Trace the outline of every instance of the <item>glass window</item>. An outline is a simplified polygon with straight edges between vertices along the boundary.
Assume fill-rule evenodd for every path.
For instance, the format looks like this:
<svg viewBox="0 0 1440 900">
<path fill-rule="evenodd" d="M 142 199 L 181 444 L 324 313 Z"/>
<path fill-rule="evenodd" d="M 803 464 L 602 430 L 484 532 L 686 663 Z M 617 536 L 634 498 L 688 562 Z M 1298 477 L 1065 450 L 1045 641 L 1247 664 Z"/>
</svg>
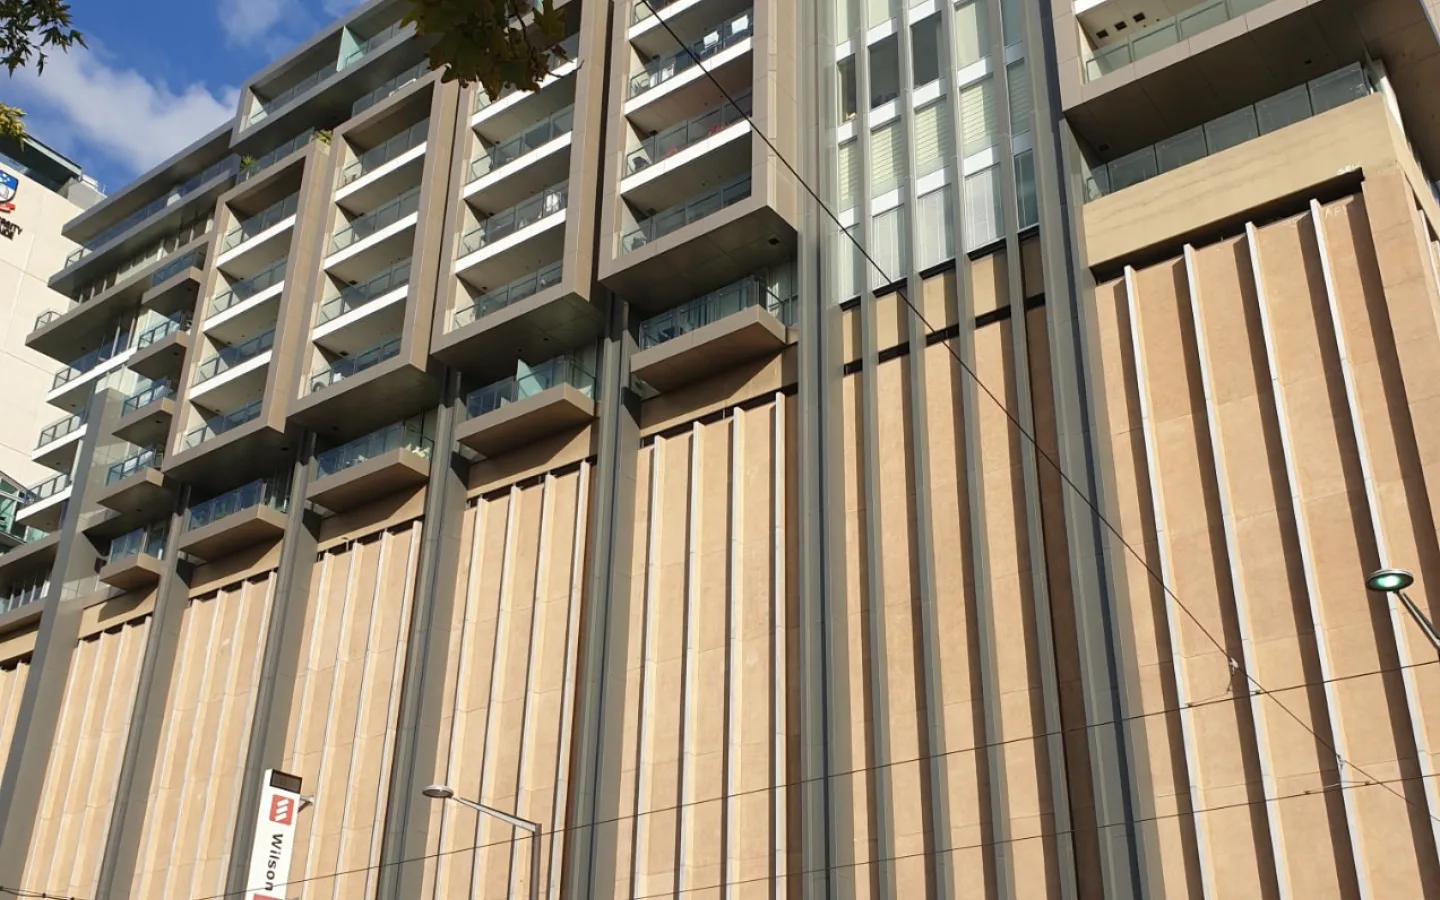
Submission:
<svg viewBox="0 0 1440 900">
<path fill-rule="evenodd" d="M 924 175 L 944 167 L 954 155 L 953 144 L 953 133 L 947 100 L 943 98 L 922 108 L 915 112 L 916 167 L 917 175 Z"/>
<path fill-rule="evenodd" d="M 896 188 L 902 182 L 906 163 L 904 140 L 901 120 L 896 119 L 872 132 L 870 149 L 872 169 L 871 196 L 878 196 Z"/>
<path fill-rule="evenodd" d="M 1017 199 L 1018 227 L 1022 229 L 1038 223 L 1038 202 L 1033 155 L 1032 151 L 1027 150 L 1015 156 L 1015 170 L 1017 185 Z"/>
<path fill-rule="evenodd" d="M 958 68 L 962 69 L 981 60 L 988 55 L 988 18 L 985 0 L 966 0 L 957 4 L 955 11 L 955 61 Z"/>
<path fill-rule="evenodd" d="M 1004 44 L 1008 47 L 1022 42 L 1024 34 L 1024 21 L 1021 0 L 1001 0 L 1002 27 Z"/>
<path fill-rule="evenodd" d="M 939 38 L 940 34 L 940 16 L 933 15 L 912 26 L 912 68 L 915 87 L 937 81 L 941 71 Z"/>
<path fill-rule="evenodd" d="M 838 44 L 849 38 L 858 20 L 857 9 L 858 0 L 835 0 L 835 8 L 836 16 L 833 37 Z"/>
<path fill-rule="evenodd" d="M 839 206 L 841 210 L 848 210 L 856 204 L 858 195 L 858 141 L 852 140 L 840 146 L 838 167 L 839 181 Z"/>
<path fill-rule="evenodd" d="M 918 198 L 917 213 L 917 269 L 924 270 L 954 257 L 954 218 L 950 186 L 946 185 Z"/>
<path fill-rule="evenodd" d="M 898 97 L 900 83 L 898 41 L 894 34 L 870 47 L 871 109 L 877 107 Z"/>
<path fill-rule="evenodd" d="M 963 141 L 962 152 L 965 157 L 969 157 L 994 145 L 997 130 L 993 75 L 987 77 L 963 89 L 960 94 L 962 137 Z"/>
<path fill-rule="evenodd" d="M 867 0 L 867 27 L 873 27 L 888 21 L 898 14 L 898 0 Z"/>
<path fill-rule="evenodd" d="M 1008 66 L 1007 75 L 1010 108 L 1011 134 L 1017 136 L 1031 131 L 1032 100 L 1026 60 L 1022 59 Z"/>
<path fill-rule="evenodd" d="M 903 205 L 873 218 L 872 222 L 870 255 L 875 265 L 867 264 L 870 274 L 870 284 L 873 289 L 905 279 L 908 262 L 905 237 L 906 226 L 905 209 Z"/>
<path fill-rule="evenodd" d="M 999 166 L 993 166 L 966 177 L 964 183 L 964 242 L 967 250 L 972 250 L 994 242 L 1000 239 L 1001 199 L 999 188 Z"/>
<path fill-rule="evenodd" d="M 851 237 L 844 230 L 838 229 L 830 235 L 831 244 L 834 285 L 833 302 L 840 304 L 858 295 L 858 268 L 862 258 Z"/>
<path fill-rule="evenodd" d="M 842 59 L 838 65 L 839 75 L 839 122 L 844 123 L 854 119 L 857 112 L 857 88 L 855 66 L 855 60 L 853 56 Z"/>
</svg>

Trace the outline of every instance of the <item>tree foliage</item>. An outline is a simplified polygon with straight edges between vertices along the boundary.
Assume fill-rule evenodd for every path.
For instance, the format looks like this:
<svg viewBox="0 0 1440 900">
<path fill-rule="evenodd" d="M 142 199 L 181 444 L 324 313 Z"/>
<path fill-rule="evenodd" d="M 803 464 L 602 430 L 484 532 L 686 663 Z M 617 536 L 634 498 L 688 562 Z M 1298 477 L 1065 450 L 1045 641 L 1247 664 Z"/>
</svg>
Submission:
<svg viewBox="0 0 1440 900">
<path fill-rule="evenodd" d="M 418 35 L 434 39 L 428 54 L 432 67 L 446 70 L 442 79 L 468 85 L 477 82 L 493 100 L 509 87 L 533 91 L 554 65 L 554 60 L 567 58 L 558 45 L 565 35 L 565 16 L 552 0 L 412 0 L 403 21 L 415 24 Z"/>
<path fill-rule="evenodd" d="M 48 51 L 59 50 L 64 52 L 75 46 L 85 47 L 83 35 L 73 27 L 70 3 L 65 0 L 0 0 L 0 59 L 11 75 L 19 68 L 34 62 L 37 73 L 43 73 Z M 0 134 L 23 142 L 25 134 L 22 110 L 0 103 Z"/>
</svg>

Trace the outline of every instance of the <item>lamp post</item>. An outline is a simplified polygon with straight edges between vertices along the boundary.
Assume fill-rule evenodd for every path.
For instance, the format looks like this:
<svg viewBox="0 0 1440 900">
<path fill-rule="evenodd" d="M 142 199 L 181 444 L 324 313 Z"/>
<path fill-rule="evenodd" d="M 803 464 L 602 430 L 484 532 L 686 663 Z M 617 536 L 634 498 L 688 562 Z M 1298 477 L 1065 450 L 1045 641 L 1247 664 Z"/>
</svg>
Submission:
<svg viewBox="0 0 1440 900">
<path fill-rule="evenodd" d="M 1425 613 L 1403 592 L 1415 582 L 1413 574 L 1406 570 L 1391 568 L 1384 568 L 1371 573 L 1366 578 L 1366 585 L 1369 590 L 1379 593 L 1395 594 L 1437 652 L 1440 652 L 1440 634 Z"/>
<path fill-rule="evenodd" d="M 496 818 L 518 829 L 529 832 L 532 837 L 532 846 L 530 882 L 530 897 L 534 900 L 539 900 L 540 894 L 539 890 L 541 849 L 539 844 L 543 829 L 539 823 L 523 819 L 486 805 L 457 796 L 452 788 L 441 784 L 424 787 L 421 793 L 428 798 L 441 801 L 452 800 L 479 813 Z"/>
</svg>

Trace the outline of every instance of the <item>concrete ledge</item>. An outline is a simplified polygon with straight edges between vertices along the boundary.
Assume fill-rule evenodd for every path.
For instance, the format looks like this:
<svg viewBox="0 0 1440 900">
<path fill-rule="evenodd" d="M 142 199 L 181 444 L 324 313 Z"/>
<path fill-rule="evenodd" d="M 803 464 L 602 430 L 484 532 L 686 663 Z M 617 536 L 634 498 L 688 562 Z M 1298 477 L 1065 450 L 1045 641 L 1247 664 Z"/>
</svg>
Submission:
<svg viewBox="0 0 1440 900">
<path fill-rule="evenodd" d="M 540 360 L 553 355 L 557 347 L 577 346 L 598 336 L 601 330 L 602 318 L 599 309 L 574 292 L 570 279 L 566 278 L 556 285 L 446 332 L 438 338 L 431 353 L 449 365 L 462 368 L 476 375 L 502 377 L 507 369 L 513 369 L 515 359 Z"/>
<path fill-rule="evenodd" d="M 113 587 L 128 591 L 159 582 L 164 566 L 161 560 L 148 554 L 142 553 L 121 559 L 105 565 L 100 571 L 98 577 L 100 581 Z"/>
<path fill-rule="evenodd" d="M 136 351 L 127 363 L 127 367 L 139 374 L 151 379 L 156 380 L 178 373 L 183 365 L 184 358 L 191 345 L 191 332 L 187 328 L 170 333 L 160 340 Z"/>
<path fill-rule="evenodd" d="M 756 305 L 671 340 L 636 353 L 632 360 L 632 373 L 659 391 L 669 391 L 709 376 L 734 364 L 782 350 L 788 344 L 787 328 L 764 307 Z"/>
<path fill-rule="evenodd" d="M 197 529 L 187 531 L 179 537 L 177 549 L 208 562 L 263 541 L 277 539 L 285 532 L 286 514 L 270 506 L 261 505 L 243 510 Z"/>
<path fill-rule="evenodd" d="M 428 480 L 429 460 L 411 449 L 400 447 L 333 474 L 318 478 L 311 482 L 307 495 L 307 499 L 330 510 L 347 511 L 408 487 L 423 484 Z"/>
<path fill-rule="evenodd" d="M 541 438 L 550 436 L 568 428 L 577 428 L 595 419 L 595 403 L 570 384 L 562 384 L 461 423 L 455 431 L 458 442 L 488 457 L 494 456 Z"/>
<path fill-rule="evenodd" d="M 101 489 L 96 498 L 97 503 L 118 512 L 139 514 L 147 518 L 155 518 L 169 511 L 173 501 L 172 491 L 166 486 L 162 473 L 156 468 L 148 467 Z"/>
<path fill-rule="evenodd" d="M 176 406 L 176 402 L 173 397 L 167 397 L 130 412 L 118 420 L 113 433 L 119 438 L 138 445 L 148 445 L 165 441 L 169 434 Z"/>
</svg>

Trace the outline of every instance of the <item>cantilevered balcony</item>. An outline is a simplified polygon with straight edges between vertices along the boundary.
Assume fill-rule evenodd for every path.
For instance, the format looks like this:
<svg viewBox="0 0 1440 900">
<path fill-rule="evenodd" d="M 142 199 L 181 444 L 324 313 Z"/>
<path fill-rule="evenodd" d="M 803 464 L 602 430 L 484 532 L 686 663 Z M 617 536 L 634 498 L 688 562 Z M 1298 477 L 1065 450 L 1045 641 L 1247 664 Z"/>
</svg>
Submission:
<svg viewBox="0 0 1440 900">
<path fill-rule="evenodd" d="M 283 474 L 255 480 L 242 486 L 191 506 L 185 520 L 185 530 L 178 540 L 178 549 L 206 561 L 213 560 L 264 541 L 278 539 L 284 532 L 290 480 Z"/>
<path fill-rule="evenodd" d="M 47 468 L 68 470 L 72 467 L 79 444 L 83 438 L 87 419 L 86 410 L 68 416 L 48 426 L 40 432 L 35 449 L 31 456 L 32 461 Z"/>
<path fill-rule="evenodd" d="M 258 157 L 242 160 L 238 177 L 238 181 L 242 183 L 255 178 L 277 163 L 316 139 L 314 129 L 306 129 Z"/>
<path fill-rule="evenodd" d="M 309 389 L 311 393 L 324 390 L 346 379 L 354 376 L 398 355 L 401 344 L 401 338 L 396 335 L 353 356 L 337 359 L 325 367 L 315 372 L 309 379 Z"/>
<path fill-rule="evenodd" d="M 795 298 L 781 300 L 758 278 L 747 278 L 641 322 L 638 335 L 640 349 L 632 359 L 632 373 L 659 391 L 669 391 L 750 360 L 780 352 L 789 342 L 788 326 L 794 325 Z"/>
<path fill-rule="evenodd" d="M 257 213 L 241 219 L 227 232 L 218 249 L 217 263 L 223 264 L 232 259 L 248 247 L 253 247 L 284 235 L 294 224 L 298 206 L 299 196 L 298 191 L 283 198 Z"/>
<path fill-rule="evenodd" d="M 659 131 L 669 124 L 691 117 L 721 98 L 710 79 L 712 75 L 732 96 L 750 87 L 752 79 L 753 15 L 747 10 L 705 33 L 686 47 L 672 51 L 667 48 L 663 55 L 641 63 L 630 75 L 624 113 L 634 125 L 648 131 Z"/>
<path fill-rule="evenodd" d="M 182 312 L 169 317 L 158 317 L 145 327 L 137 337 L 134 351 L 127 365 L 130 370 L 149 379 L 158 379 L 177 376 L 183 364 L 184 356 L 190 345 L 190 315 Z"/>
<path fill-rule="evenodd" d="M 493 284 L 507 284 L 561 257 L 563 253 L 565 216 L 569 197 L 567 181 L 552 186 L 516 205 L 482 218 L 461 237 L 455 273 L 482 290 Z"/>
<path fill-rule="evenodd" d="M 211 301 L 202 327 L 205 335 L 226 343 L 235 343 L 274 323 L 278 317 L 279 302 L 286 278 L 288 258 L 280 258 L 255 274 L 237 281 L 215 295 Z"/>
<path fill-rule="evenodd" d="M 336 230 L 328 245 L 324 268 L 348 279 L 361 273 L 365 267 L 356 263 L 356 257 L 368 247 L 383 247 L 392 254 L 404 255 L 396 245 L 403 244 L 409 232 L 417 224 L 421 187 L 417 184 L 399 195 L 351 220 Z"/>
<path fill-rule="evenodd" d="M 144 386 L 123 401 L 120 416 L 115 428 L 115 436 L 138 445 L 158 445 L 168 436 L 175 409 L 175 388 L 172 381 L 160 380 Z"/>
<path fill-rule="evenodd" d="M 703 40 L 706 35 L 713 31 L 716 23 L 726 21 L 751 9 L 752 0 L 647 0 L 634 0 L 628 34 L 630 44 L 650 58 L 672 52 L 676 46 L 676 39 L 671 32 L 684 44 Z"/>
<path fill-rule="evenodd" d="M 166 521 L 160 521 L 135 529 L 112 539 L 99 574 L 99 581 L 122 590 L 136 590 L 157 583 L 162 575 L 164 550 L 168 534 Z"/>
<path fill-rule="evenodd" d="M 159 447 L 144 447 L 107 467 L 104 485 L 96 498 L 98 503 L 125 516 L 140 519 L 152 519 L 170 512 L 174 497 L 160 470 L 164 452 Z"/>
<path fill-rule="evenodd" d="M 425 152 L 430 124 L 429 119 L 424 119 L 408 127 L 377 145 L 357 154 L 356 158 L 342 170 L 336 195 L 336 199 L 344 199 L 384 177 L 389 173 L 421 160 Z"/>
<path fill-rule="evenodd" d="M 226 412 L 206 417 L 202 425 L 187 432 L 182 441 L 182 449 L 187 450 L 198 447 L 207 441 L 223 435 L 259 418 L 262 410 L 262 399 L 256 399 Z"/>
<path fill-rule="evenodd" d="M 57 530 L 60 526 L 66 502 L 72 494 L 73 480 L 71 472 L 62 472 L 43 481 L 27 490 L 25 502 L 15 515 L 17 523 L 49 532 Z"/>
<path fill-rule="evenodd" d="M 623 253 L 633 252 L 642 248 L 751 196 L 751 176 L 746 173 L 712 190 L 700 194 L 652 216 L 638 220 L 635 225 L 624 233 L 621 239 L 621 249 Z"/>
<path fill-rule="evenodd" d="M 554 286 L 562 282 L 563 262 L 558 261 L 534 272 L 526 274 L 504 286 L 480 294 L 470 303 L 457 310 L 453 317 L 453 328 L 457 330 Z"/>
<path fill-rule="evenodd" d="M 547 75 L 541 79 L 535 91 L 521 91 L 510 87 L 492 100 L 482 87 L 476 91 L 471 122 L 472 128 L 487 139 L 498 141 L 515 134 L 547 115 L 575 102 L 575 75 L 580 62 L 578 58 L 579 34 L 572 34 L 557 45 L 558 52 L 551 52 Z"/>
<path fill-rule="evenodd" d="M 433 453 L 433 440 L 424 433 L 423 421 L 419 417 L 388 425 L 318 454 L 314 479 L 310 484 L 306 499 L 327 509 L 339 512 L 359 506 L 403 489 L 424 484 L 428 479 L 429 461 Z"/>
<path fill-rule="evenodd" d="M 599 335 L 601 317 L 597 308 L 576 293 L 573 280 L 566 280 L 564 263 L 558 259 L 498 287 L 483 291 L 462 280 L 457 286 L 456 309 L 452 315 L 449 328 L 432 349 L 432 354 L 453 366 L 478 375 L 501 375 L 516 358 L 538 361 L 552 357 L 556 347 L 579 346 Z M 496 347 L 505 347 L 505 354 L 497 354 Z"/>
<path fill-rule="evenodd" d="M 380 103 L 429 74 L 431 70 L 428 61 L 422 61 L 398 73 L 382 82 L 356 99 L 351 106 L 351 117 L 357 116 L 362 112 Z"/>
<path fill-rule="evenodd" d="M 16 523 L 16 516 L 23 503 L 23 492 L 14 492 L 7 486 L 0 489 L 0 559 L 4 558 L 5 554 L 17 547 L 45 536 L 45 532 Z M 5 610 L 0 606 L 0 613 Z"/>
<path fill-rule="evenodd" d="M 567 179 L 570 167 L 570 148 L 574 119 L 574 106 L 568 106 L 500 142 L 483 147 L 482 151 L 470 164 L 463 196 L 493 207 L 517 203 L 546 186 Z"/>
<path fill-rule="evenodd" d="M 267 368 L 274 348 L 275 330 L 271 328 L 234 345 L 223 346 L 202 360 L 196 368 L 188 398 L 222 409 L 229 408 L 243 399 L 263 392 Z"/>
<path fill-rule="evenodd" d="M 406 259 L 383 270 L 366 281 L 344 287 L 337 295 L 322 302 L 316 312 L 314 336 L 317 340 L 346 328 L 380 309 L 403 303 L 410 283 L 411 271 L 411 259 Z"/>
<path fill-rule="evenodd" d="M 641 141 L 627 154 L 620 190 L 625 201 L 640 209 L 670 209 L 701 193 L 718 179 L 736 178 L 751 169 L 751 127 L 745 115 L 751 111 L 752 95 L 748 92 L 736 98 L 736 105 L 726 101 Z"/>
<path fill-rule="evenodd" d="M 584 425 L 594 418 L 595 377 L 589 369 L 571 356 L 560 356 L 533 367 L 522 364 L 517 374 L 473 391 L 466 398 L 467 420 L 457 428 L 457 440 L 485 456 L 494 456 L 532 441 Z"/>
<path fill-rule="evenodd" d="M 1115 32 L 1109 18 L 1113 18 L 1112 4 L 1091 4 L 1079 17 L 1080 27 L 1091 47 L 1082 48 L 1090 54 L 1085 65 L 1085 77 L 1087 81 L 1096 79 L 1196 36 L 1233 19 L 1239 18 L 1264 5 L 1270 0 L 1207 0 L 1182 11 L 1178 14 L 1158 21 L 1137 23 L 1123 32 Z"/>
<path fill-rule="evenodd" d="M 47 403 L 64 408 L 78 411 L 84 404 L 95 382 L 108 373 L 120 368 L 129 357 L 132 351 L 130 327 L 126 325 L 97 348 L 72 361 L 69 365 L 57 371 L 52 380 L 52 387 L 46 398 Z"/>
</svg>

